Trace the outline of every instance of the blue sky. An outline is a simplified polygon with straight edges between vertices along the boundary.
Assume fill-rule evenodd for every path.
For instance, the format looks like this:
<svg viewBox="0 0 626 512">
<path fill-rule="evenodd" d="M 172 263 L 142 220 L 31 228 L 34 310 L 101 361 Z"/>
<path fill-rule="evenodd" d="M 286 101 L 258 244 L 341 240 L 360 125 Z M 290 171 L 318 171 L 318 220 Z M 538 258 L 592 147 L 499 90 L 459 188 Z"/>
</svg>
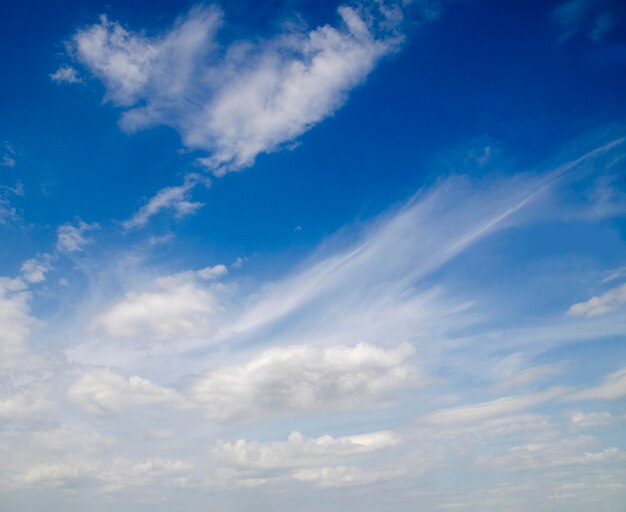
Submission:
<svg viewBox="0 0 626 512">
<path fill-rule="evenodd" d="M 222 3 L 143 2 L 3 4 L 0 19 L 4 69 L 0 91 L 0 504 L 8 510 L 166 511 L 173 510 L 304 510 L 619 511 L 626 500 L 626 350 L 626 159 L 626 8 L 616 0 L 506 2 L 435 0 L 338 2 L 229 0 Z"/>
</svg>

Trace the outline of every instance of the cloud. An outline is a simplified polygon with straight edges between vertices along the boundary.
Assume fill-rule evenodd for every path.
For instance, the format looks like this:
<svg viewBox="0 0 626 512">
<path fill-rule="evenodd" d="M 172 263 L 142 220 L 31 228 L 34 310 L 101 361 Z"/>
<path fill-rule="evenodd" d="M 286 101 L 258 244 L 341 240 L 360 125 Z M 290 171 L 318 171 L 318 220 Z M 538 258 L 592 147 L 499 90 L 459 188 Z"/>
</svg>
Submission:
<svg viewBox="0 0 626 512">
<path fill-rule="evenodd" d="M 307 438 L 299 432 L 292 432 L 286 442 L 273 442 L 267 443 L 251 442 L 241 439 L 234 442 L 218 442 L 212 451 L 213 456 L 220 465 L 232 466 L 243 469 L 259 469 L 270 470 L 329 464 L 329 460 L 339 460 L 352 456 L 369 453 L 395 446 L 400 442 L 399 437 L 391 432 L 383 431 L 359 435 L 334 438 L 328 434 L 317 438 Z"/>
<path fill-rule="evenodd" d="M 49 75 L 52 81 L 59 83 L 65 83 L 74 84 L 83 82 L 75 68 L 68 66 L 63 66 L 53 73 Z"/>
<path fill-rule="evenodd" d="M 3 148 L 2 153 L 2 157 L 0 160 L 0 166 L 12 168 L 17 164 L 15 158 L 16 154 L 14 148 L 9 142 L 5 140 L 2 144 Z"/>
<path fill-rule="evenodd" d="M 241 439 L 234 442 L 219 441 L 212 451 L 213 459 L 218 468 L 217 475 L 223 479 L 231 481 L 239 486 L 257 486 L 291 480 L 311 484 L 317 487 L 324 488 L 371 483 L 398 475 L 398 467 L 392 470 L 386 469 L 337 466 L 329 467 L 328 464 L 338 464 L 347 460 L 361 459 L 369 454 L 393 448 L 400 443 L 400 438 L 392 432 L 383 431 L 352 436 L 338 437 L 327 435 L 316 438 L 307 438 L 298 432 L 292 432 L 286 442 L 251 442 Z"/>
<path fill-rule="evenodd" d="M 30 419 L 38 418 L 39 413 L 49 408 L 50 402 L 44 398 L 43 394 L 41 389 L 30 389 L 32 390 L 21 391 L 16 394 L 4 398 L 0 398 L 0 419 L 4 421 L 12 421 Z M 0 368 L 6 368 L 7 364 L 3 364 Z"/>
<path fill-rule="evenodd" d="M 194 271 L 188 271 L 155 279 L 153 284 L 147 290 L 139 292 L 131 291 L 94 319 L 92 324 L 94 329 L 103 331 L 109 339 L 131 340 L 140 338 L 142 342 L 159 341 L 183 341 L 192 338 L 210 338 L 215 332 L 216 315 L 222 311 L 220 300 L 227 290 L 223 285 L 205 286 L 198 281 L 211 281 L 227 274 L 227 269 L 223 264 Z"/>
<path fill-rule="evenodd" d="M 567 314 L 570 316 L 582 316 L 593 317 L 607 314 L 615 311 L 621 308 L 626 302 L 626 283 L 613 288 L 601 295 L 593 297 L 587 301 L 574 304 L 568 309 Z"/>
<path fill-rule="evenodd" d="M 48 254 L 41 257 L 27 260 L 22 264 L 21 269 L 22 274 L 25 280 L 30 283 L 39 283 L 45 281 L 47 272 L 51 270 L 50 258 Z"/>
<path fill-rule="evenodd" d="M 191 173 L 185 176 L 183 185 L 163 188 L 154 196 L 136 213 L 129 219 L 122 223 L 125 229 L 129 229 L 142 227 L 147 224 L 150 218 L 164 210 L 172 210 L 176 218 L 181 218 L 192 214 L 204 205 L 203 203 L 190 201 L 191 191 L 199 184 L 209 187 L 211 181 L 197 174 Z"/>
<path fill-rule="evenodd" d="M 88 224 L 80 220 L 76 226 L 69 224 L 60 225 L 57 231 L 57 236 L 56 249 L 60 252 L 71 253 L 81 251 L 91 241 L 83 235 L 89 232 L 98 229 L 99 225 L 95 223 Z"/>
<path fill-rule="evenodd" d="M 295 346 L 270 349 L 245 364 L 219 368 L 206 373 L 190 386 L 188 392 L 191 399 L 202 406 L 209 416 L 223 421 L 256 418 L 288 412 L 327 411 L 375 407 L 394 398 L 401 390 L 416 383 L 416 372 L 410 360 L 413 351 L 409 345 L 403 345 L 393 349 L 385 349 L 363 343 L 352 346 L 340 346 L 325 348 L 313 346 Z"/>
<path fill-rule="evenodd" d="M 89 412 L 97 414 L 119 414 L 126 408 L 130 406 L 139 406 L 180 403 L 181 399 L 177 393 L 172 390 L 158 386 L 147 380 L 137 376 L 126 377 L 107 369 L 100 369 L 94 368 L 87 371 L 68 388 L 68 396 L 71 401 L 79 405 Z"/>
<path fill-rule="evenodd" d="M 585 31 L 587 36 L 595 43 L 602 41 L 606 34 L 615 28 L 618 23 L 618 19 L 613 9 L 611 0 L 570 0 L 563 3 L 555 9 L 552 14 L 553 18 L 560 26 L 563 32 L 560 40 L 563 41 L 572 37 L 577 33 Z"/>
<path fill-rule="evenodd" d="M 626 460 L 626 452 L 615 447 L 611 447 L 598 451 L 588 451 L 595 443 L 595 439 L 584 436 L 566 438 L 548 443 L 530 443 L 512 447 L 503 455 L 484 456 L 479 458 L 478 463 L 507 471 L 535 471 L 543 469 L 571 466 L 598 464 L 614 461 L 621 461 Z"/>
<path fill-rule="evenodd" d="M 582 411 L 575 411 L 570 413 L 570 422 L 576 427 L 586 428 L 607 425 L 613 423 L 616 419 L 610 412 L 591 412 L 587 413 Z"/>
<path fill-rule="evenodd" d="M 469 405 L 437 410 L 422 417 L 422 421 L 427 424 L 447 426 L 470 424 L 480 422 L 491 418 L 495 418 L 535 407 L 544 403 L 551 401 L 565 393 L 564 389 L 556 388 L 551 390 L 524 395 L 512 396 L 503 397 L 492 401 Z"/>
<path fill-rule="evenodd" d="M 29 303 L 31 295 L 22 280 L 0 277 L 0 369 L 17 367 L 27 352 L 26 343 L 33 327 L 37 325 L 37 321 L 30 313 Z"/>
<path fill-rule="evenodd" d="M 607 376 L 602 384 L 570 394 L 567 399 L 571 401 L 586 400 L 615 400 L 626 396 L 626 367 Z"/>
<path fill-rule="evenodd" d="M 150 37 L 143 32 L 128 31 L 119 23 L 102 16 L 100 22 L 75 33 L 71 41 L 72 53 L 91 73 L 106 85 L 106 99 L 125 109 L 121 121 L 122 127 L 130 132 L 160 124 L 169 125 L 180 132 L 185 147 L 207 151 L 209 155 L 198 160 L 217 175 L 251 166 L 259 154 L 275 151 L 295 139 L 332 114 L 344 104 L 350 91 L 363 82 L 381 58 L 395 51 L 403 39 L 399 31 L 402 20 L 401 8 L 372 3 L 354 7 L 342 6 L 338 11 L 342 22 L 337 26 L 323 25 L 310 31 L 292 24 L 289 29 L 267 40 L 236 41 L 222 48 L 215 39 L 222 24 L 222 14 L 218 8 L 195 6 L 162 34 Z"/>
</svg>

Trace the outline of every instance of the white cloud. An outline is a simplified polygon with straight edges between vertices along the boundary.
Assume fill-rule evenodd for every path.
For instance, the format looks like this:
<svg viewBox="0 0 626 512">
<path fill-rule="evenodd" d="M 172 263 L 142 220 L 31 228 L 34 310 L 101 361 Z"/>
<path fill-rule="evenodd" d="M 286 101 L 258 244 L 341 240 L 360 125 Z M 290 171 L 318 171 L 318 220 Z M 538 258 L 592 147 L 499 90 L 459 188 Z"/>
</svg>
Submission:
<svg viewBox="0 0 626 512">
<path fill-rule="evenodd" d="M 92 325 L 97 330 L 102 330 L 109 339 L 152 341 L 182 341 L 192 338 L 210 338 L 215 331 L 216 315 L 223 309 L 219 299 L 225 289 L 223 285 L 203 286 L 197 280 L 213 280 L 226 274 L 227 270 L 222 264 L 195 271 L 188 271 L 156 279 L 150 289 L 139 292 L 128 292 L 124 297 L 95 318 Z"/>
<path fill-rule="evenodd" d="M 36 418 L 38 414 L 46 409 L 50 406 L 50 402 L 44 398 L 43 393 L 41 389 L 29 389 L 31 390 L 21 391 L 16 394 L 4 398 L 0 398 L 0 420 L 9 421 L 31 419 Z M 0 368 L 7 366 L 6 365 L 0 365 Z"/>
<path fill-rule="evenodd" d="M 359 485 L 370 485 L 378 482 L 391 480 L 404 475 L 405 471 L 403 468 L 373 469 L 353 467 L 354 466 L 335 466 L 333 467 L 327 467 L 307 469 L 301 469 L 293 473 L 293 478 L 298 481 L 311 484 L 318 488 L 327 489 L 345 487 Z"/>
<path fill-rule="evenodd" d="M 122 223 L 125 229 L 129 229 L 142 227 L 147 224 L 150 218 L 165 210 L 172 210 L 176 218 L 181 218 L 192 214 L 204 205 L 199 202 L 193 202 L 190 198 L 192 190 L 198 185 L 210 186 L 211 181 L 197 174 L 191 173 L 185 176 L 183 185 L 163 188 L 154 196 L 129 219 Z"/>
<path fill-rule="evenodd" d="M 410 360 L 413 351 L 408 344 L 394 349 L 385 349 L 361 343 L 352 347 L 340 346 L 325 348 L 314 346 L 296 346 L 269 349 L 256 358 L 244 364 L 219 368 L 208 372 L 197 380 L 189 389 L 190 398 L 201 405 L 211 417 L 221 420 L 256 418 L 284 412 L 349 409 L 374 407 L 391 399 L 401 390 L 415 383 L 416 379 L 415 370 Z"/>
<path fill-rule="evenodd" d="M 475 423 L 532 408 L 554 399 L 564 394 L 565 390 L 557 388 L 551 390 L 524 395 L 502 397 L 493 401 L 438 410 L 423 416 L 422 421 L 429 424 L 449 426 Z"/>
<path fill-rule="evenodd" d="M 67 389 L 70 400 L 92 413 L 101 414 L 119 414 L 129 406 L 136 406 L 181 403 L 181 399 L 175 391 L 158 386 L 147 380 L 137 376 L 126 377 L 113 372 L 107 369 L 89 369 Z"/>
<path fill-rule="evenodd" d="M 615 421 L 616 419 L 610 412 L 591 412 L 587 413 L 582 411 L 575 411 L 570 413 L 570 422 L 576 427 L 586 428 L 591 427 L 607 425 Z"/>
<path fill-rule="evenodd" d="M 479 464 L 489 466 L 507 471 L 536 471 L 541 469 L 605 463 L 612 461 L 621 461 L 626 460 L 626 452 L 615 447 L 611 447 L 598 451 L 589 451 L 596 443 L 594 438 L 583 436 L 566 438 L 548 443 L 530 443 L 510 448 L 505 454 L 479 457 Z"/>
<path fill-rule="evenodd" d="M 568 400 L 612 400 L 619 399 L 626 396 L 626 367 L 608 375 L 605 379 L 603 383 L 598 386 L 586 389 L 573 393 L 568 396 Z"/>
<path fill-rule="evenodd" d="M 392 8 L 373 3 L 359 7 L 339 7 L 341 23 L 337 28 L 326 24 L 310 31 L 295 26 L 269 40 L 234 42 L 224 48 L 217 44 L 216 35 L 221 25 L 222 13 L 215 7 L 194 7 L 163 34 L 151 37 L 142 32 L 132 32 L 102 15 L 100 22 L 77 32 L 72 39 L 72 50 L 78 60 L 107 87 L 106 98 L 126 108 L 120 124 L 127 130 L 132 131 L 158 124 L 168 125 L 178 129 L 187 148 L 205 150 L 211 155 L 198 160 L 218 175 L 252 165 L 257 155 L 276 150 L 334 113 L 346 100 L 348 93 L 363 81 L 382 57 L 396 50 L 402 39 L 398 31 L 402 16 L 398 6 Z"/>
<path fill-rule="evenodd" d="M 212 452 L 213 456 L 219 464 L 244 469 L 261 469 L 270 470 L 308 466 L 323 465 L 352 456 L 369 453 L 395 446 L 401 441 L 398 436 L 391 432 L 383 431 L 359 435 L 334 438 L 328 434 L 317 438 L 307 438 L 299 432 L 292 432 L 286 442 L 271 442 L 267 443 L 251 442 L 241 439 L 234 442 L 218 442 Z"/>
<path fill-rule="evenodd" d="M 591 298 L 587 301 L 578 303 L 573 305 L 568 309 L 567 314 L 571 316 L 580 316 L 595 317 L 613 312 L 621 308 L 626 302 L 626 283 L 609 290 L 603 294 Z"/>
<path fill-rule="evenodd" d="M 25 280 L 30 283 L 39 283 L 45 281 L 47 272 L 51 270 L 50 258 L 48 254 L 44 256 L 27 260 L 22 264 L 21 269 L 22 274 Z"/>
<path fill-rule="evenodd" d="M 308 483 L 323 488 L 371 483 L 398 475 L 398 468 L 390 469 L 347 467 L 339 464 L 347 460 L 360 459 L 369 454 L 393 448 L 399 444 L 400 438 L 392 432 L 383 431 L 353 436 L 337 437 L 326 435 L 316 438 L 307 438 L 298 432 L 292 432 L 286 442 L 249 442 L 243 439 L 233 442 L 218 442 L 212 451 L 213 458 L 218 468 L 217 475 L 221 478 L 243 487 L 256 486 L 292 480 Z M 337 477 L 331 482 L 331 476 Z M 337 466 L 329 467 L 329 463 Z"/>
<path fill-rule="evenodd" d="M 78 83 L 82 83 L 82 80 L 79 76 L 75 68 L 68 66 L 63 66 L 53 73 L 49 75 L 52 80 L 57 83 L 68 83 L 73 84 Z"/>
<path fill-rule="evenodd" d="M 85 233 L 98 229 L 99 225 L 96 223 L 86 223 L 80 220 L 77 225 L 65 224 L 58 227 L 57 232 L 57 238 L 56 249 L 61 252 L 65 252 L 69 253 L 82 251 L 84 247 L 91 241 L 85 237 Z"/>
<path fill-rule="evenodd" d="M 27 352 L 26 343 L 33 327 L 37 324 L 36 319 L 30 315 L 29 301 L 31 296 L 22 280 L 0 277 L 0 368 L 10 368 L 18 365 Z"/>
</svg>

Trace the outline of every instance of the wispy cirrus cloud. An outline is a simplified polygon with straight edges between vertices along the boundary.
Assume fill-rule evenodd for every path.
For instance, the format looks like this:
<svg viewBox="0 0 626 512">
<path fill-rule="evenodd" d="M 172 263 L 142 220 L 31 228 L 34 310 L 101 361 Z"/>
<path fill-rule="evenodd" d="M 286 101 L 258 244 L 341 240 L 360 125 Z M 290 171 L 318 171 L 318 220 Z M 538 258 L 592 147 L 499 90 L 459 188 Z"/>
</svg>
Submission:
<svg viewBox="0 0 626 512">
<path fill-rule="evenodd" d="M 175 218 L 182 218 L 195 213 L 204 203 L 192 201 L 191 196 L 193 189 L 200 184 L 208 188 L 211 184 L 210 180 L 195 173 L 189 173 L 185 177 L 182 185 L 163 188 L 159 191 L 129 219 L 125 220 L 122 224 L 125 229 L 130 229 L 139 228 L 145 226 L 152 217 L 164 211 L 173 211 Z"/>
</svg>

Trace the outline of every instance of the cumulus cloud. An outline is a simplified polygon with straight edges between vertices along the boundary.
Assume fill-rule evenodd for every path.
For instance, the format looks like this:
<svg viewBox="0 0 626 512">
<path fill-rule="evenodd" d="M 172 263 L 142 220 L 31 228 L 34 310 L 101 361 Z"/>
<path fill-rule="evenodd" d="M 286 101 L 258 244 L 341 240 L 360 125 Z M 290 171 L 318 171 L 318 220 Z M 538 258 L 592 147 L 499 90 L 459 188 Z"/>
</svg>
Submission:
<svg viewBox="0 0 626 512">
<path fill-rule="evenodd" d="M 129 340 L 141 338 L 142 342 L 157 341 L 174 341 L 200 337 L 209 338 L 215 331 L 216 316 L 221 310 L 220 297 L 225 289 L 222 285 L 204 286 L 198 281 L 210 281 L 226 274 L 228 269 L 222 264 L 194 271 L 188 271 L 168 276 L 157 278 L 149 289 L 139 292 L 130 292 L 94 319 L 93 324 L 94 329 L 103 331 L 106 336 L 111 339 Z"/>
<path fill-rule="evenodd" d="M 189 389 L 189 397 L 203 407 L 210 416 L 222 420 L 255 418 L 292 411 L 323 411 L 374 407 L 391 399 L 401 390 L 415 383 L 416 373 L 410 358 L 414 350 L 407 344 L 393 349 L 385 349 L 363 343 L 352 346 L 338 346 L 325 348 L 314 346 L 294 346 L 269 349 L 258 357 L 244 364 L 219 368 L 208 372 L 197 380 Z"/>
<path fill-rule="evenodd" d="M 50 406 L 50 402 L 45 399 L 41 389 L 30 389 L 25 391 L 21 391 L 11 396 L 0 398 L 0 419 L 7 421 L 23 420 L 36 418 L 38 414 L 45 410 Z"/>
<path fill-rule="evenodd" d="M 150 218 L 165 210 L 169 210 L 173 211 L 176 218 L 181 218 L 192 214 L 202 207 L 203 203 L 191 201 L 191 195 L 192 191 L 197 185 L 201 184 L 207 187 L 211 185 L 209 180 L 195 173 L 190 173 L 185 176 L 184 183 L 179 186 L 167 187 L 162 189 L 154 196 L 130 218 L 122 223 L 125 229 L 129 229 L 142 227 L 146 225 Z"/>
<path fill-rule="evenodd" d="M 142 32 L 130 31 L 103 15 L 98 23 L 78 31 L 71 40 L 72 53 L 91 73 L 106 85 L 106 99 L 125 109 L 120 123 L 125 130 L 132 131 L 159 124 L 171 126 L 180 132 L 185 147 L 207 151 L 209 155 L 198 160 L 217 175 L 251 166 L 259 154 L 277 150 L 332 114 L 345 103 L 349 92 L 363 81 L 381 58 L 395 51 L 401 42 L 402 13 L 399 6 L 372 3 L 354 7 L 342 6 L 338 10 L 342 22 L 336 26 L 326 25 L 310 30 L 292 25 L 290 29 L 267 40 L 233 42 L 224 48 L 217 43 L 216 35 L 222 25 L 222 14 L 218 8 L 196 6 L 175 22 L 171 29 L 151 37 Z M 423 12 L 424 20 L 434 11 Z"/>
<path fill-rule="evenodd" d="M 80 220 L 77 225 L 65 224 L 58 227 L 57 232 L 57 236 L 56 249 L 61 252 L 71 253 L 81 251 L 91 241 L 84 235 L 89 232 L 98 229 L 99 225 L 96 223 L 86 223 Z"/>
<path fill-rule="evenodd" d="M 87 371 L 68 388 L 68 396 L 70 400 L 92 413 L 101 414 L 120 414 L 127 406 L 137 406 L 180 403 L 181 399 L 175 391 L 158 386 L 147 380 L 137 376 L 126 377 L 107 369 L 94 368 Z"/>
<path fill-rule="evenodd" d="M 329 467 L 328 464 L 338 464 L 347 460 L 361 459 L 368 454 L 392 448 L 398 445 L 400 438 L 392 432 L 383 431 L 352 436 L 338 437 L 327 435 L 316 438 L 308 438 L 297 432 L 292 432 L 286 442 L 251 442 L 241 439 L 234 442 L 218 442 L 212 451 L 213 460 L 218 467 L 218 475 L 223 479 L 230 480 L 241 486 L 257 486 L 276 482 L 276 480 L 305 482 L 321 488 L 371 483 L 398 474 L 397 470 L 385 470 L 340 466 Z M 331 482 L 331 476 L 337 477 Z"/>
<path fill-rule="evenodd" d="M 580 316 L 595 317 L 613 312 L 621 308 L 626 302 L 626 283 L 609 290 L 603 294 L 591 298 L 587 301 L 574 304 L 568 309 L 567 314 L 571 316 Z"/>
</svg>

